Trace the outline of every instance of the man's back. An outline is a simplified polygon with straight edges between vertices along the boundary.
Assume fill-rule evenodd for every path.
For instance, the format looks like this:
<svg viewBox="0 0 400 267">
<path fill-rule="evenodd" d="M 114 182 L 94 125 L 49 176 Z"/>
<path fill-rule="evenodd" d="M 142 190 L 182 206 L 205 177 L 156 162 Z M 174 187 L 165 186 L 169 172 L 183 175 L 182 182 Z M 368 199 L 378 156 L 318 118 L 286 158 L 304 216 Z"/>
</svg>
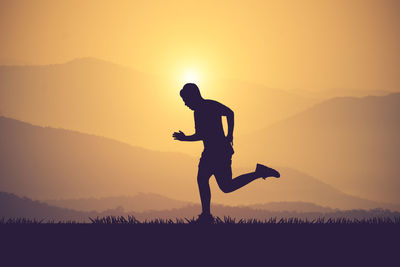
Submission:
<svg viewBox="0 0 400 267">
<path fill-rule="evenodd" d="M 204 144 L 204 152 L 221 153 L 228 153 L 233 154 L 233 150 L 231 146 L 225 136 L 222 123 L 222 113 L 225 106 L 218 102 L 213 100 L 209 100 L 205 99 L 199 108 L 195 110 L 194 114 L 195 122 L 196 133 L 200 136 Z"/>
</svg>

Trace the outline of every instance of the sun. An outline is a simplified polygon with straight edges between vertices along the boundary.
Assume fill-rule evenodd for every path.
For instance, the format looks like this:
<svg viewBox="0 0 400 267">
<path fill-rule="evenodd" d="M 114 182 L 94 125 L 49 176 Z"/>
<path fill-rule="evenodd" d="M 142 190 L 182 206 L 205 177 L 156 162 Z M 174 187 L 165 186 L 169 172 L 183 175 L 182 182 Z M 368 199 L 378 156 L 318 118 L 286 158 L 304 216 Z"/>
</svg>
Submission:
<svg viewBox="0 0 400 267">
<path fill-rule="evenodd" d="M 198 71 L 197 71 L 193 69 L 186 69 L 183 74 L 183 82 L 186 83 L 193 83 L 197 84 L 201 82 L 200 76 Z"/>
</svg>

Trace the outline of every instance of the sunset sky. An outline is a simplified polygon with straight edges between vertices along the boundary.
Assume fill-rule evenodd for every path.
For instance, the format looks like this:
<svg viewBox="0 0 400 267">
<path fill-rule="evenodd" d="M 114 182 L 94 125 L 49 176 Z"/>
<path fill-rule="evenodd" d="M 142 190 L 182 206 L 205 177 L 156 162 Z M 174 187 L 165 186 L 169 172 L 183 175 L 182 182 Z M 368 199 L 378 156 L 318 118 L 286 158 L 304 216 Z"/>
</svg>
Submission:
<svg viewBox="0 0 400 267">
<path fill-rule="evenodd" d="M 364 0 L 250 1 L 56 1 L 50 0 L 36 1 L 0 0 L 0 60 L 21 62 L 29 64 L 48 64 L 61 63 L 77 58 L 91 56 L 128 66 L 143 72 L 166 76 L 180 83 L 194 81 L 205 87 L 215 79 L 227 78 L 249 81 L 275 88 L 291 90 L 327 90 L 339 88 L 362 90 L 376 90 L 399 91 L 400 85 L 400 0 Z"/>
<path fill-rule="evenodd" d="M 400 6 L 400 0 L 334 0 L 158 1 L 8 0 L 0 0 L 0 178 L 0 190 L 36 199 L 114 196 L 150 192 L 186 201 L 198 201 L 196 178 L 199 156 L 203 148 L 203 142 L 179 142 L 171 136 L 178 130 L 190 135 L 195 132 L 193 112 L 187 108 L 178 93 L 186 82 L 197 83 L 204 98 L 219 101 L 234 111 L 234 153 L 232 166 L 234 176 L 252 171 L 258 162 L 280 170 L 282 177 L 278 182 L 258 181 L 231 197 L 217 190 L 214 180 L 215 198 L 221 203 L 234 205 L 289 201 L 303 201 L 336 208 L 393 208 L 400 211 L 400 170 L 398 162 L 400 147 Z M 225 133 L 228 125 L 223 117 Z"/>
</svg>

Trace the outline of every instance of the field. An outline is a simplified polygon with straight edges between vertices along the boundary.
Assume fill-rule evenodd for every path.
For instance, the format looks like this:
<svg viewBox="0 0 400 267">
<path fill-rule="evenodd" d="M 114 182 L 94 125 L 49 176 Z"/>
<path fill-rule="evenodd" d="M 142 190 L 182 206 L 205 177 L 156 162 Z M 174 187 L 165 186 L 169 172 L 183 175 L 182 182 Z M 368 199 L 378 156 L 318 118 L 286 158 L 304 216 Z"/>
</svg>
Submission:
<svg viewBox="0 0 400 267">
<path fill-rule="evenodd" d="M 398 241 L 400 237 L 400 219 L 370 219 L 366 220 L 326 219 L 307 221 L 294 218 L 285 220 L 270 219 L 265 221 L 249 220 L 236 220 L 228 217 L 218 218 L 215 224 L 209 225 L 196 224 L 193 219 L 138 221 L 133 217 L 106 217 L 93 219 L 92 223 L 41 221 L 18 219 L 0 221 L 1 249 L 4 259 L 8 264 L 2 266 L 40 266 L 87 266 L 102 265 L 115 266 L 121 264 L 132 266 L 181 266 L 212 266 L 232 264 L 236 266 L 288 266 L 305 264 L 319 266 L 381 266 L 398 262 Z"/>
</svg>

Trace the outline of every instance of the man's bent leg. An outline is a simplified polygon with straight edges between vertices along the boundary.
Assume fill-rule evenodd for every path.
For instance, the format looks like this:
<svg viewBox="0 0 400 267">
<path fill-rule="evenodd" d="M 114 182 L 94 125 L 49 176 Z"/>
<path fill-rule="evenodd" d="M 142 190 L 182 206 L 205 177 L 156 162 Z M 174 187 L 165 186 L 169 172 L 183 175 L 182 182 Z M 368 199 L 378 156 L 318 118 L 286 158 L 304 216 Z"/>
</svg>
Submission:
<svg viewBox="0 0 400 267">
<path fill-rule="evenodd" d="M 260 178 L 260 176 L 254 172 L 249 173 L 241 175 L 233 179 L 232 178 L 231 162 L 229 159 L 229 162 L 224 163 L 226 164 L 221 165 L 216 169 L 214 174 L 216 178 L 216 180 L 221 190 L 225 193 L 233 192 L 234 191 L 244 186 L 258 178 Z"/>
<path fill-rule="evenodd" d="M 212 174 L 212 171 L 204 164 L 200 163 L 199 166 L 198 172 L 197 179 L 200 195 L 202 207 L 202 214 L 211 214 L 210 211 L 211 193 L 209 184 L 209 180 Z"/>
</svg>

